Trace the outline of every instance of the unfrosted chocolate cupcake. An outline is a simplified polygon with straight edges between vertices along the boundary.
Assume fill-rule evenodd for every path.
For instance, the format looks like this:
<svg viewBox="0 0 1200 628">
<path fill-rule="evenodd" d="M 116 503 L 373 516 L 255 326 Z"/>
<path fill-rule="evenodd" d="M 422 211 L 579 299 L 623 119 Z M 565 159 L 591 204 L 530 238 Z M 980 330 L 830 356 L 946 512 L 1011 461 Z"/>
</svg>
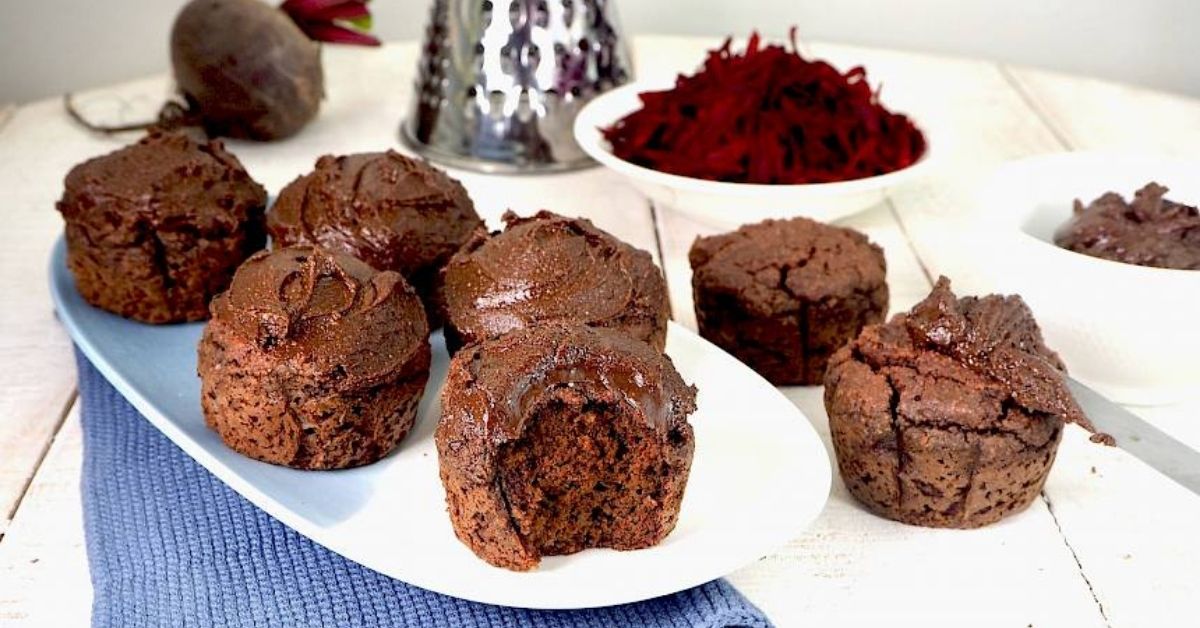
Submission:
<svg viewBox="0 0 1200 628">
<path fill-rule="evenodd" d="M 742 227 L 731 233 L 697 239 L 689 250 L 695 310 L 700 334 L 739 359 L 776 385 L 820 385 L 830 356 L 866 325 L 882 321 L 888 306 L 885 259 L 882 250 L 857 231 L 801 218 L 770 220 Z"/>
<path fill-rule="evenodd" d="M 354 257 L 300 245 L 254 255 L 239 268 L 229 290 L 213 300 L 211 319 L 200 342 L 198 371 L 202 381 L 201 400 L 206 421 L 232 449 L 259 460 L 301 469 L 334 469 L 369 464 L 389 453 L 411 429 L 429 373 L 430 350 L 425 312 L 415 292 L 397 272 L 376 271 Z"/>
<path fill-rule="evenodd" d="M 1066 386 L 1064 366 L 1056 354 L 1044 345 L 1039 329 L 1024 301 L 1014 296 L 956 297 L 943 277 L 930 295 L 908 313 L 898 315 L 886 324 L 871 325 L 832 358 L 825 381 L 825 400 L 839 471 L 850 492 L 873 512 L 895 520 L 923 526 L 968 528 L 986 525 L 1025 508 L 1039 494 L 1053 462 L 1064 424 L 1070 421 L 1095 432 Z M 1095 433 L 1093 440 L 1112 444 L 1109 436 Z"/>
<path fill-rule="evenodd" d="M 442 416 L 435 434 L 440 471 L 456 536 L 482 559 L 494 565 L 515 570 L 535 569 L 542 556 L 568 554 L 592 547 L 632 550 L 656 545 L 675 528 L 695 445 L 687 416 L 695 410 L 695 389 L 685 384 L 669 359 L 648 345 L 616 330 L 551 324 L 521 329 L 464 349 L 453 358 L 442 396 Z"/>
<path fill-rule="evenodd" d="M 81 295 L 90 304 L 141 322 L 167 323 L 205 319 L 210 299 L 228 286 L 237 266 L 266 242 L 262 223 L 267 194 L 219 140 L 200 142 L 182 133 L 152 133 L 137 143 L 75 166 L 66 177 L 64 194 L 56 207 L 64 218 L 68 265 Z"/>
<path fill-rule="evenodd" d="M 1200 270 L 1200 209 L 1165 199 L 1168 188 L 1156 183 L 1150 183 L 1136 192 L 1132 202 L 1127 202 L 1119 193 L 1107 192 L 1085 207 L 1080 200 L 1075 200 L 1073 217 L 1055 233 L 1055 243 L 1060 247 L 1090 256 L 1131 264 L 1171 269 Z"/>
<path fill-rule="evenodd" d="M 572 322 L 619 330 L 660 350 L 664 347 L 669 309 L 664 277 L 647 252 L 634 248 L 588 222 L 543 211 L 524 219 L 508 211 L 503 217 L 507 227 L 502 233 L 477 237 L 452 258 L 443 272 L 447 310 L 446 340 L 450 350 L 532 325 L 550 322 Z"/>
<path fill-rule="evenodd" d="M 314 170 L 285 186 L 267 216 L 267 226 L 275 246 L 310 244 L 353 255 L 376 269 L 400 272 L 419 293 L 435 326 L 440 323 L 437 275 L 444 264 L 483 224 L 462 184 L 435 167 L 390 150 L 382 153 L 364 153 L 335 157 L 329 154 L 318 159 Z"/>
</svg>

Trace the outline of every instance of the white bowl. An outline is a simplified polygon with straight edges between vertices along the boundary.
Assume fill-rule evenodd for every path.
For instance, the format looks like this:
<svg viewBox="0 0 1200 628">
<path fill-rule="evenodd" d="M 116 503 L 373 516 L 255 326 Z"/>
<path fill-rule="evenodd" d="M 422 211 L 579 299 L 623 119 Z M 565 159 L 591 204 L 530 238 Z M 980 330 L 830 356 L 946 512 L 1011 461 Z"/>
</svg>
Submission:
<svg viewBox="0 0 1200 628">
<path fill-rule="evenodd" d="M 1053 232 L 1071 216 L 1073 199 L 1080 198 L 1086 205 L 1106 191 L 1115 191 L 1130 199 L 1135 191 L 1151 180 L 1170 187 L 1169 199 L 1193 205 L 1200 203 L 1200 164 L 1154 157 L 1091 153 L 1065 153 L 1020 160 L 1004 166 L 982 190 L 975 219 L 976 232 L 967 248 L 975 251 L 975 273 L 985 278 L 989 289 L 1021 295 L 1031 307 L 1042 328 L 1048 345 L 1060 353 L 1073 376 L 1120 402 L 1145 405 L 1169 403 L 1200 393 L 1200 271 L 1151 268 L 1100 259 L 1058 248 L 1053 242 Z"/>
<path fill-rule="evenodd" d="M 806 217 L 827 222 L 865 210 L 883 201 L 887 188 L 909 181 L 925 172 L 931 165 L 930 140 L 926 127 L 917 125 L 926 135 L 927 148 L 921 158 L 908 167 L 882 175 L 834 183 L 784 185 L 731 183 L 680 176 L 646 168 L 616 157 L 600 131 L 641 107 L 638 93 L 669 88 L 668 84 L 636 83 L 623 86 L 595 98 L 580 111 L 574 125 L 575 138 L 582 149 L 600 163 L 623 175 L 638 189 L 658 205 L 689 215 L 713 226 L 731 228 L 772 218 Z"/>
</svg>

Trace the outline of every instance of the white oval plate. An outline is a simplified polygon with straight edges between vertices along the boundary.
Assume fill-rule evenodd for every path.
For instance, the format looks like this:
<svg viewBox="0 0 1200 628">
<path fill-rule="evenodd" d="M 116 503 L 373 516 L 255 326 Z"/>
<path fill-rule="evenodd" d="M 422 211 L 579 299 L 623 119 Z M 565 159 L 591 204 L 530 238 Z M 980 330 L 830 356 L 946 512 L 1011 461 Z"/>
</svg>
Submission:
<svg viewBox="0 0 1200 628">
<path fill-rule="evenodd" d="M 933 143 L 928 127 L 913 120 L 926 136 L 927 147 L 921 158 L 907 168 L 876 176 L 835 183 L 783 185 L 734 183 L 699 179 L 666 173 L 643 167 L 615 156 L 600 131 L 642 106 L 638 94 L 645 91 L 667 89 L 673 84 L 673 80 L 659 83 L 632 83 L 607 92 L 593 99 L 579 112 L 574 125 L 574 135 L 579 146 L 593 159 L 624 176 L 638 189 L 656 203 L 688 215 L 714 226 L 730 228 L 771 218 L 788 218 L 801 216 L 827 222 L 863 211 L 883 201 L 887 189 L 924 175 L 933 164 L 931 150 Z"/>
<path fill-rule="evenodd" d="M 638 601 L 679 591 L 724 575 L 767 554 L 798 535 L 822 510 L 830 489 L 831 473 L 827 452 L 806 417 L 774 387 L 732 357 L 682 327 L 671 324 L 667 349 L 685 380 L 699 387 L 699 410 L 691 417 L 696 441 L 694 462 L 678 525 L 663 544 L 639 551 L 588 550 L 574 555 L 546 558 L 536 572 L 518 573 L 492 567 L 475 557 L 454 535 L 445 508 L 432 433 L 439 413 L 438 396 L 449 361 L 439 332 L 433 336 L 433 368 L 415 429 L 396 451 L 378 463 L 357 469 L 327 472 L 298 471 L 254 461 L 230 450 L 203 424 L 195 357 L 202 324 L 155 326 L 133 322 L 89 306 L 80 298 L 65 264 L 65 245 L 59 240 L 51 259 L 51 287 L 58 314 L 79 347 L 126 398 L 171 440 L 229 486 L 285 524 L 344 557 L 399 580 L 440 593 L 484 603 L 543 609 L 586 608 Z"/>
</svg>

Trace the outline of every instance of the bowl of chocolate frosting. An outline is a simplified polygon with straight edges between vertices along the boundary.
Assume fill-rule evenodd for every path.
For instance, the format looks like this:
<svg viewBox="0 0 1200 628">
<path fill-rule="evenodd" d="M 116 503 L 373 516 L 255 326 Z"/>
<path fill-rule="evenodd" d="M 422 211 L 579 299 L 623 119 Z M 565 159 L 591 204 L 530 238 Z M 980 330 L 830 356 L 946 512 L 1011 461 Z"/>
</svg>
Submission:
<svg viewBox="0 0 1200 628">
<path fill-rule="evenodd" d="M 1162 404 L 1200 393 L 1200 209 L 1200 163 L 1155 156 L 1096 153 L 1066 153 L 1019 160 L 1003 166 L 981 190 L 968 247 L 978 256 L 976 274 L 997 290 L 1022 294 L 1045 327 L 1046 342 L 1060 350 L 1073 375 L 1121 402 L 1136 404 Z"/>
</svg>

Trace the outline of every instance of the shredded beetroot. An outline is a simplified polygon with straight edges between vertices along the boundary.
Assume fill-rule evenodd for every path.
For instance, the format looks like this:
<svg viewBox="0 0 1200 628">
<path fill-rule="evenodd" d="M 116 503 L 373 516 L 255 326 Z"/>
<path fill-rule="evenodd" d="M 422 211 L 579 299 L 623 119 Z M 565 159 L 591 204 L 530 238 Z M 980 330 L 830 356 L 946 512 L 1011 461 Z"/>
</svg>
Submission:
<svg viewBox="0 0 1200 628">
<path fill-rule="evenodd" d="M 886 110 L 868 84 L 864 67 L 858 66 L 843 74 L 826 62 L 807 60 L 798 53 L 793 27 L 790 50 L 780 45 L 761 46 L 758 33 L 752 34 L 743 53 L 732 52 L 730 39 L 718 50 L 710 51 L 702 68 L 692 76 L 679 75 L 672 90 L 640 93 L 642 107 L 602 131 L 616 156 L 651 169 L 694 178 L 743 183 L 796 184 L 844 181 L 882 174 L 909 166 L 921 157 L 926 147 L 924 136 L 906 116 Z"/>
</svg>

